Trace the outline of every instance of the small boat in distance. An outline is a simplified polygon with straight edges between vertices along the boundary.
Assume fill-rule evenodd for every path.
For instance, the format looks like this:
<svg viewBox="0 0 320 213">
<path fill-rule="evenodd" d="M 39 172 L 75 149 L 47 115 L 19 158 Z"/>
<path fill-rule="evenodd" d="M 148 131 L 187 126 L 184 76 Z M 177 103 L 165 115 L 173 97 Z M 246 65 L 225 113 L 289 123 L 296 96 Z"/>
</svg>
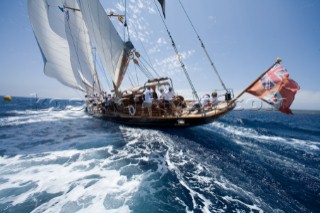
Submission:
<svg viewBox="0 0 320 213">
<path fill-rule="evenodd" d="M 28 0 L 29 15 L 32 27 L 44 60 L 44 73 L 56 79 L 66 86 L 82 91 L 86 99 L 87 111 L 91 115 L 127 125 L 153 127 L 187 127 L 209 123 L 219 118 L 234 109 L 237 103 L 234 97 L 232 89 L 226 88 L 203 43 L 180 0 L 179 1 L 206 55 L 224 90 L 207 91 L 207 94 L 200 98 L 187 71 L 177 47 L 166 24 L 164 11 L 165 1 L 159 1 L 161 8 L 154 0 L 155 4 L 182 69 L 191 90 L 193 99 L 188 100 L 181 95 L 175 94 L 173 82 L 169 76 L 160 77 L 150 64 L 146 63 L 131 41 L 129 35 L 121 37 L 109 18 L 116 17 L 122 23 L 125 32 L 129 33 L 126 7 L 124 15 L 117 15 L 113 13 L 107 14 L 99 0 L 66 0 L 58 1 L 36 0 Z M 131 88 L 123 88 L 122 83 L 126 75 L 129 62 L 146 77 L 143 85 L 136 85 Z M 102 75 L 107 76 L 113 86 L 107 94 L 101 83 Z M 97 69 L 97 57 L 102 65 L 102 74 Z M 151 73 L 155 72 L 156 76 Z"/>
</svg>

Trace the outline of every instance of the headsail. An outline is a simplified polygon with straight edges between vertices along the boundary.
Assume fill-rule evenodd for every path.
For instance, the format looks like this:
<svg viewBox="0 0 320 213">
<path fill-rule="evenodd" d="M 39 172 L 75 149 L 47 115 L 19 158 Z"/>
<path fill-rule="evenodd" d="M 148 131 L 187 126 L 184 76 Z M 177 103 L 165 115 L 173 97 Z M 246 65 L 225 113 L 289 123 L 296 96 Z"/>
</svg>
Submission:
<svg viewBox="0 0 320 213">
<path fill-rule="evenodd" d="M 124 43 L 115 28 L 111 22 L 104 9 L 98 0 L 78 0 L 79 5 L 85 22 L 88 29 L 91 34 L 89 35 L 94 38 L 96 46 L 97 51 L 101 58 L 103 66 L 107 69 L 108 73 L 111 77 L 116 88 L 119 87 L 124 77 L 129 61 L 129 55 L 132 48 L 133 50 L 133 46 L 130 42 Z"/>
<path fill-rule="evenodd" d="M 46 0 L 29 0 L 28 5 L 28 10 L 31 23 L 35 36 L 43 57 L 44 63 L 44 73 L 48 76 L 55 78 L 63 84 L 69 87 L 84 91 L 81 81 L 75 74 L 71 68 L 69 47 L 67 41 L 53 30 L 50 25 L 49 20 L 49 6 Z M 55 13 L 50 16 L 58 16 L 60 13 Z M 57 19 L 61 19 L 61 17 L 51 17 Z"/>
</svg>

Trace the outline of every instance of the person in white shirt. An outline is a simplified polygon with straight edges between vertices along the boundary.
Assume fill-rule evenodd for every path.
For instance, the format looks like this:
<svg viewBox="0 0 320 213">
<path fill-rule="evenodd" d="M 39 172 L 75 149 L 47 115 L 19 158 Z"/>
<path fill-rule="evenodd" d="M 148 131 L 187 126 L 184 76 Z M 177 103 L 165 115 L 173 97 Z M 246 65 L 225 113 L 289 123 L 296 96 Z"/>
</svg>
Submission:
<svg viewBox="0 0 320 213">
<path fill-rule="evenodd" d="M 218 105 L 218 103 L 217 92 L 212 92 L 211 96 L 211 100 L 210 101 L 213 107 L 217 105 Z"/>
<path fill-rule="evenodd" d="M 149 115 L 151 118 L 152 114 L 152 106 L 153 96 L 153 92 L 150 87 L 149 85 L 144 93 L 144 101 L 142 105 L 142 116 L 144 113 L 144 108 L 147 108 L 148 110 Z"/>
<path fill-rule="evenodd" d="M 174 93 L 172 88 L 170 86 L 169 90 L 165 95 L 165 100 L 168 101 L 172 101 L 174 99 L 175 95 L 175 93 Z"/>
<path fill-rule="evenodd" d="M 165 99 L 165 95 L 166 95 L 163 89 L 161 87 L 160 90 L 159 101 L 164 101 Z"/>
<path fill-rule="evenodd" d="M 196 109 L 198 110 L 207 106 L 210 104 L 210 96 L 209 94 L 205 94 L 200 100 L 200 104 L 199 102 L 195 103 L 189 111 L 190 114 L 191 112 L 196 110 Z"/>
<path fill-rule="evenodd" d="M 173 87 L 169 87 L 169 91 L 165 94 L 164 99 L 165 108 L 167 108 L 169 113 L 170 113 L 174 114 L 175 108 L 175 106 L 173 102 L 175 97 L 175 94 L 172 88 Z"/>
<path fill-rule="evenodd" d="M 107 97 L 107 92 L 105 91 L 103 91 L 103 99 L 106 99 Z"/>
<path fill-rule="evenodd" d="M 99 101 L 98 97 L 98 93 L 94 93 L 93 98 L 94 102 L 93 103 L 94 106 L 98 105 Z"/>
</svg>

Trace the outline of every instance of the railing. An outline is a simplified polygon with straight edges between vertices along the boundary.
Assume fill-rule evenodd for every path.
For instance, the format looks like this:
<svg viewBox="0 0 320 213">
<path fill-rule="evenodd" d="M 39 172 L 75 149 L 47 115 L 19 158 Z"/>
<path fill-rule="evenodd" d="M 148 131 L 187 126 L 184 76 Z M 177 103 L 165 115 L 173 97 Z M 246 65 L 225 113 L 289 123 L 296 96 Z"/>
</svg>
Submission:
<svg viewBox="0 0 320 213">
<path fill-rule="evenodd" d="M 229 88 L 227 88 L 227 91 L 223 89 L 218 90 L 214 90 L 217 92 L 218 96 L 217 95 L 218 99 L 221 99 L 221 97 L 224 97 L 224 100 L 227 101 L 231 101 L 234 97 L 233 89 Z"/>
</svg>

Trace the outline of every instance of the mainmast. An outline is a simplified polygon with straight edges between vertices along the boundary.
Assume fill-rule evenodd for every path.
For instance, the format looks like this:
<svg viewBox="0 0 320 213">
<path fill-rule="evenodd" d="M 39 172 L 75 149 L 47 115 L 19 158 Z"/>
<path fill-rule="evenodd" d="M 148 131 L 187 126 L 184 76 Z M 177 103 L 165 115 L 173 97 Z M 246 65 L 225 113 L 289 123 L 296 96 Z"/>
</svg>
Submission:
<svg viewBox="0 0 320 213">
<path fill-rule="evenodd" d="M 183 69 L 185 75 L 192 90 L 192 92 L 194 96 L 200 103 L 200 99 L 197 93 L 189 75 L 184 64 L 177 48 L 169 30 L 167 26 L 163 17 L 162 16 L 158 6 L 154 0 L 154 2 L 159 13 L 162 21 L 166 29 L 168 35 L 170 39 L 174 50 L 177 56 L 182 69 Z"/>
</svg>

